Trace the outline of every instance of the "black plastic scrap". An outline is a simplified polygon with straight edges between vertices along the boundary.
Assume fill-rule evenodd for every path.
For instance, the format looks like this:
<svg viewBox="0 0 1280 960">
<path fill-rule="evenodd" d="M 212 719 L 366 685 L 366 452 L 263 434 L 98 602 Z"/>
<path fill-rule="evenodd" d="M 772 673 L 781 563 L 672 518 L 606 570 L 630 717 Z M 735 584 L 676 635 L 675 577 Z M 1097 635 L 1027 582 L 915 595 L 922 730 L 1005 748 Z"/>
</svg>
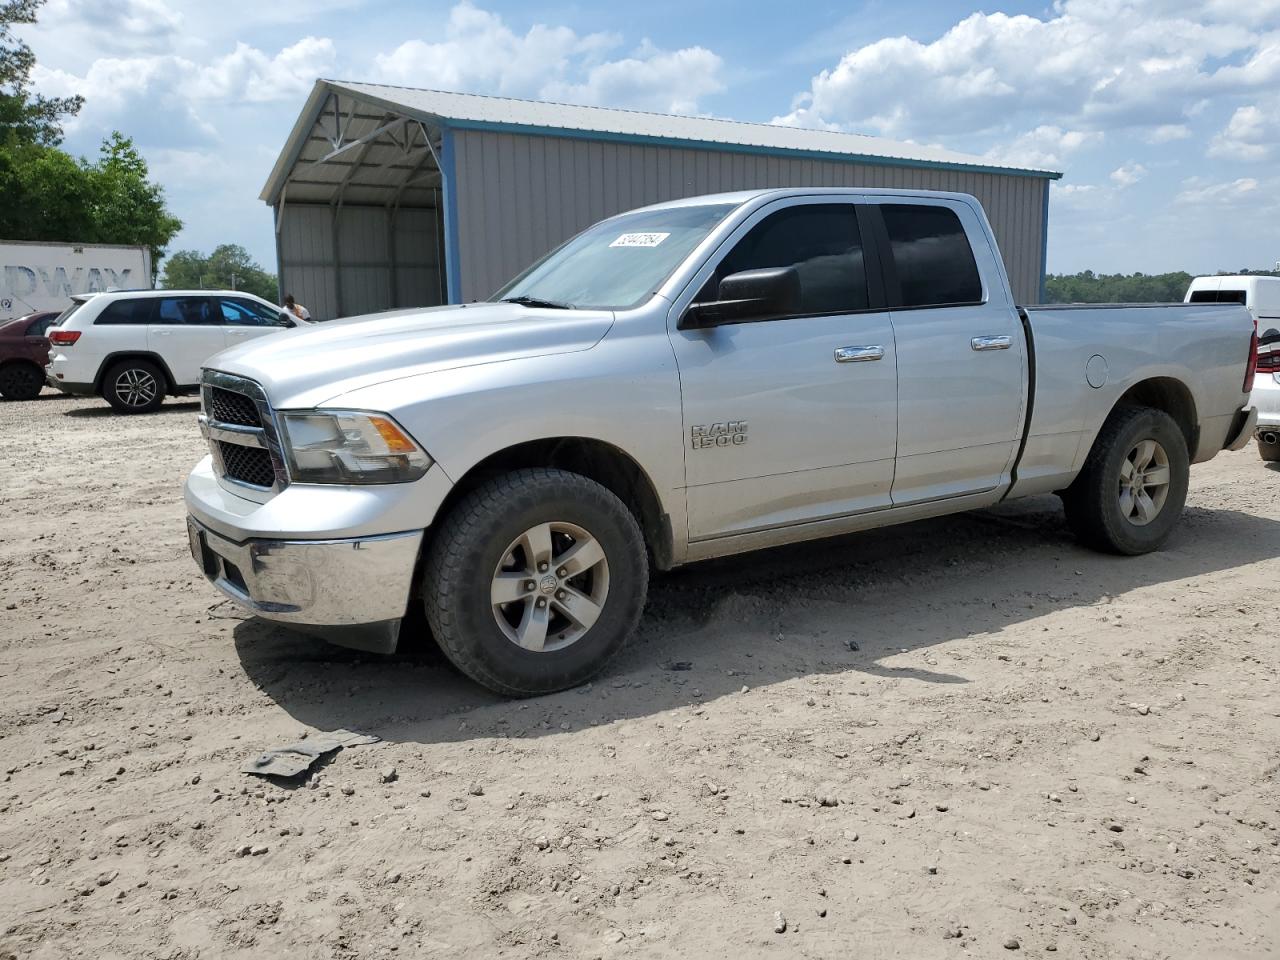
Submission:
<svg viewBox="0 0 1280 960">
<path fill-rule="evenodd" d="M 254 775 L 280 777 L 294 777 L 308 770 L 318 759 L 341 748 L 378 742 L 380 738 L 374 735 L 360 734 L 345 730 L 339 730 L 313 735 L 304 740 L 289 744 L 266 751 L 243 766 L 241 772 Z"/>
</svg>

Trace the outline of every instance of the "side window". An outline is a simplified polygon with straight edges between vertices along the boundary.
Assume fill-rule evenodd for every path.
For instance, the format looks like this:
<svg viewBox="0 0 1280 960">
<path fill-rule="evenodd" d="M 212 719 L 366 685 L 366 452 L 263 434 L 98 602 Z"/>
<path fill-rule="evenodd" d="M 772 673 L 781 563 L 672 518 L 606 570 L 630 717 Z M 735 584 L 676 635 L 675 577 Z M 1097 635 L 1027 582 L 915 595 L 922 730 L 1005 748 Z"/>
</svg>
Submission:
<svg viewBox="0 0 1280 960">
<path fill-rule="evenodd" d="M 206 297 L 171 297 L 158 300 L 155 316 L 151 323 L 170 325 L 220 325 L 221 319 L 214 314 L 210 299 Z"/>
<path fill-rule="evenodd" d="M 128 300 L 118 300 L 105 306 L 94 321 L 95 325 L 138 324 L 146 324 L 151 321 L 152 309 L 154 301 L 146 298 Z"/>
<path fill-rule="evenodd" d="M 1240 290 L 1204 290 L 1191 292 L 1190 303 L 1232 303 L 1247 304 L 1246 291 Z"/>
<path fill-rule="evenodd" d="M 935 206 L 886 204 L 881 207 L 905 307 L 940 306 L 979 303 L 982 298 L 982 285 L 969 240 L 956 213 L 948 208 Z"/>
<path fill-rule="evenodd" d="M 226 311 L 226 305 L 229 303 L 253 316 L 257 325 L 268 326 L 288 327 L 293 325 L 284 316 L 284 311 L 279 308 L 263 304 L 244 298 L 235 298 L 228 300 L 224 300 L 224 315 Z"/>
<path fill-rule="evenodd" d="M 57 319 L 57 314 L 46 316 L 31 323 L 28 327 L 26 333 L 27 336 L 44 336 L 49 326 Z"/>
<path fill-rule="evenodd" d="M 721 263 L 698 299 L 704 301 L 716 299 L 719 281 L 732 273 L 761 268 L 794 266 L 799 274 L 801 289 L 801 315 L 840 313 L 867 309 L 869 305 L 863 250 L 854 207 L 850 204 L 814 204 L 790 207 L 768 216 L 743 237 Z"/>
<path fill-rule="evenodd" d="M 222 323 L 230 325 L 243 326 L 263 326 L 267 324 L 257 312 L 249 309 L 247 305 L 242 301 L 224 298 L 220 300 Z"/>
</svg>

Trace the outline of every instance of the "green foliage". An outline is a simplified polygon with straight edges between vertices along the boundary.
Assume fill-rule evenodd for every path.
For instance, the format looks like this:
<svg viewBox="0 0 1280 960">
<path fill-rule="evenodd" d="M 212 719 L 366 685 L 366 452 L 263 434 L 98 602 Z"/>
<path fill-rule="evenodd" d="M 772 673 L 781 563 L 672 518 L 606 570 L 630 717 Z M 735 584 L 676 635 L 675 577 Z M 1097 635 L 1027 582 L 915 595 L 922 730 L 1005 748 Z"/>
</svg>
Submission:
<svg viewBox="0 0 1280 960">
<path fill-rule="evenodd" d="M 83 97 L 47 98 L 31 93 L 30 75 L 36 59 L 29 46 L 16 37 L 13 30 L 14 25 L 35 23 L 37 12 L 46 0 L 0 0 L 0 145 L 9 146 L 21 143 L 31 143 L 49 146 L 59 144 L 62 138 L 61 122 L 64 117 L 77 115 L 83 103 Z"/>
<path fill-rule="evenodd" d="M 1085 271 L 1074 275 L 1049 275 L 1046 279 L 1046 300 L 1050 303 L 1133 303 L 1182 302 L 1193 275 L 1179 272 L 1156 275 L 1137 273 L 1130 275 L 1119 274 L 1107 275 Z"/>
<path fill-rule="evenodd" d="M 252 293 L 271 302 L 278 302 L 277 276 L 262 270 L 243 247 L 235 244 L 218 245 L 208 257 L 195 250 L 176 251 L 166 262 L 162 286 L 169 289 L 236 289 Z"/>
<path fill-rule="evenodd" d="M 1047 275 L 1046 280 L 1046 303 L 1145 303 L 1182 302 L 1194 275 L 1182 271 L 1156 275 L 1137 273 L 1131 275 L 1117 274 L 1096 274 L 1089 270 L 1071 275 Z M 1246 268 L 1233 272 L 1237 274 L 1280 276 L 1280 271 L 1255 270 Z"/>
<path fill-rule="evenodd" d="M 147 165 L 130 140 L 116 132 L 103 142 L 98 160 L 75 159 L 57 148 L 36 143 L 0 144 L 0 195 L 6 198 L 0 206 L 0 238 L 19 240 L 145 245 L 151 248 L 153 263 L 158 263 L 170 241 L 182 224 L 166 210 L 162 188 L 148 179 Z"/>
</svg>

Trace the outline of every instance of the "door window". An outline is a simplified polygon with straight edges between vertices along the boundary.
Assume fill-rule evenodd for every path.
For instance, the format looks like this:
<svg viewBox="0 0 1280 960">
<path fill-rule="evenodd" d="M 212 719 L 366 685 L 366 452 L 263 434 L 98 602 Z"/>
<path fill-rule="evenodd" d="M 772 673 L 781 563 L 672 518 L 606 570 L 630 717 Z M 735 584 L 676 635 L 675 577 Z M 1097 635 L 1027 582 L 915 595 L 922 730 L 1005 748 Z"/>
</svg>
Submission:
<svg viewBox="0 0 1280 960">
<path fill-rule="evenodd" d="M 156 324 L 198 326 L 220 325 L 220 318 L 215 316 L 209 297 L 173 297 L 159 299 L 155 317 L 151 322 Z"/>
<path fill-rule="evenodd" d="M 241 326 L 280 327 L 291 326 L 278 309 L 267 307 L 245 298 L 222 298 L 220 301 L 223 324 Z"/>
<path fill-rule="evenodd" d="M 726 256 L 698 297 L 699 302 L 717 300 L 719 281 L 733 273 L 762 268 L 795 267 L 799 275 L 801 288 L 801 315 L 836 314 L 867 310 L 869 301 L 863 250 L 854 207 L 850 204 L 814 204 L 793 206 L 769 215 L 749 231 Z"/>
<path fill-rule="evenodd" d="M 901 292 L 901 307 L 921 307 L 975 304 L 982 302 L 982 285 L 969 240 L 956 213 L 945 207 L 909 204 L 887 204 L 880 207 L 887 231 Z"/>
</svg>

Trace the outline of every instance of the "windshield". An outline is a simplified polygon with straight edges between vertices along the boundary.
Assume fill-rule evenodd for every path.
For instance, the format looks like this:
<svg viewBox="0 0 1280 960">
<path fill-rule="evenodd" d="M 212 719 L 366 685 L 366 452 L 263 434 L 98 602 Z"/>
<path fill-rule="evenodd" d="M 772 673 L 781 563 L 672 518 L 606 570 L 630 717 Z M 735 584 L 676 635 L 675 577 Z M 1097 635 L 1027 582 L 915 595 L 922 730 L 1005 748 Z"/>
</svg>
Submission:
<svg viewBox="0 0 1280 960">
<path fill-rule="evenodd" d="M 494 299 L 578 308 L 627 309 L 643 303 L 664 283 L 683 259 L 738 205 L 727 203 L 667 208 L 622 215 L 592 226 L 545 257 L 495 295 Z"/>
</svg>

